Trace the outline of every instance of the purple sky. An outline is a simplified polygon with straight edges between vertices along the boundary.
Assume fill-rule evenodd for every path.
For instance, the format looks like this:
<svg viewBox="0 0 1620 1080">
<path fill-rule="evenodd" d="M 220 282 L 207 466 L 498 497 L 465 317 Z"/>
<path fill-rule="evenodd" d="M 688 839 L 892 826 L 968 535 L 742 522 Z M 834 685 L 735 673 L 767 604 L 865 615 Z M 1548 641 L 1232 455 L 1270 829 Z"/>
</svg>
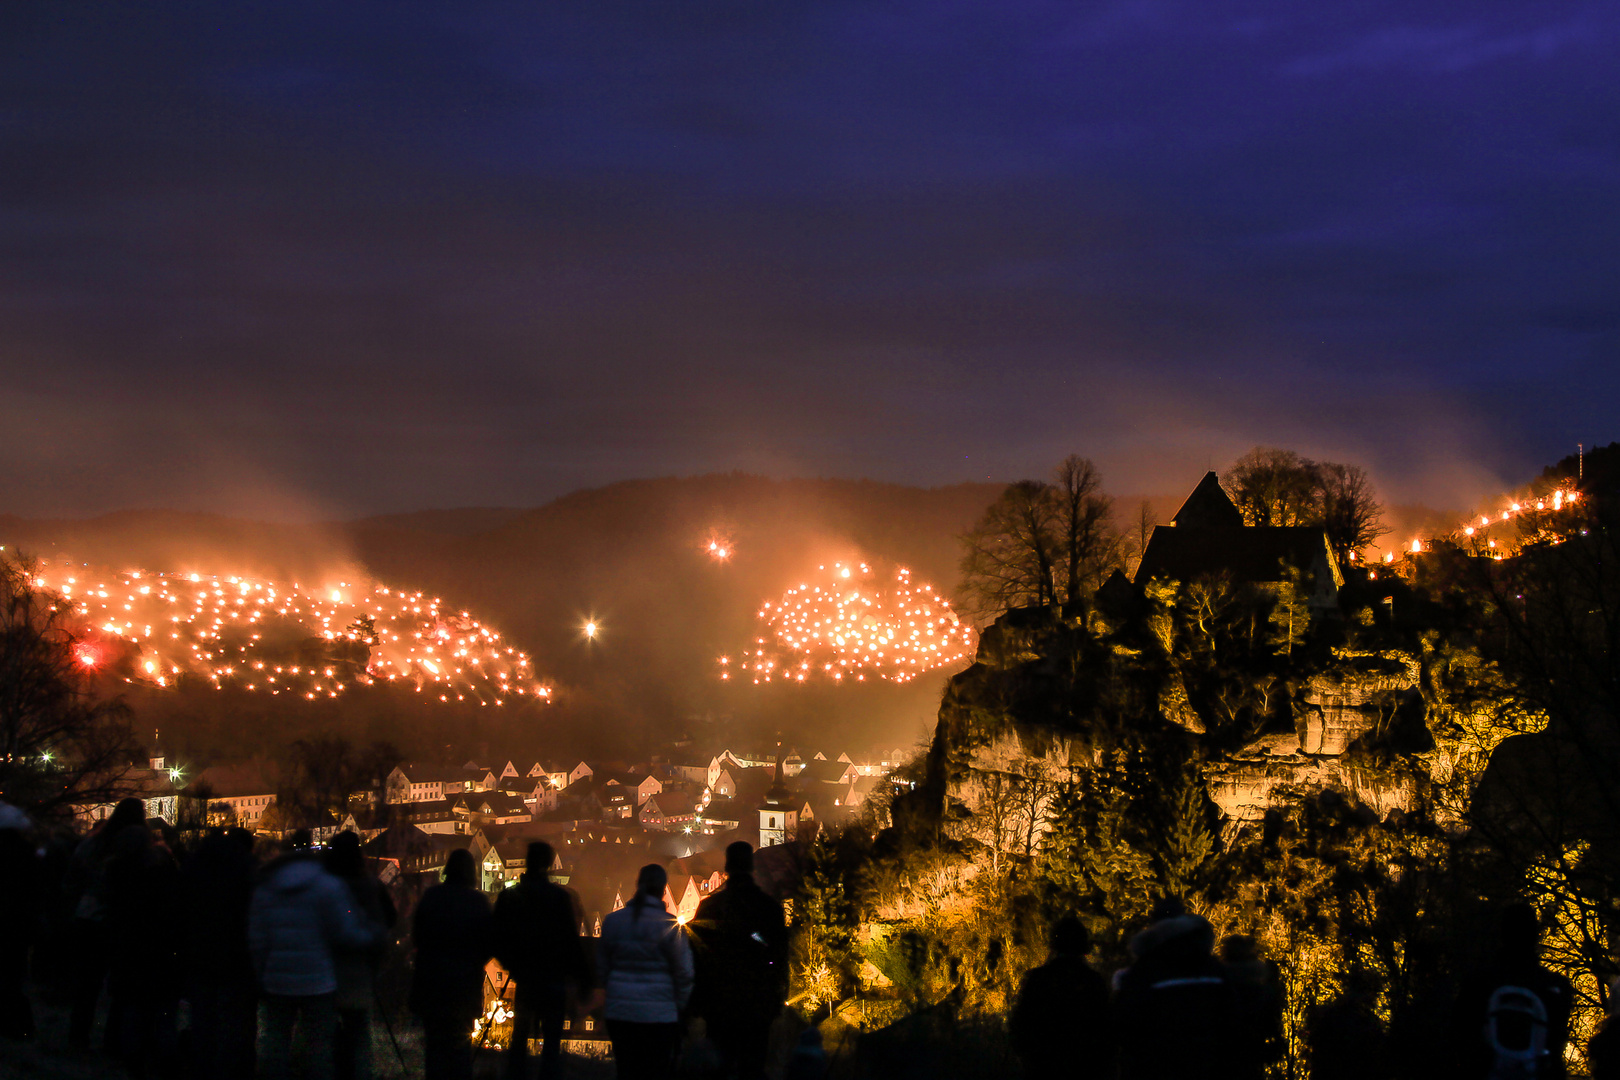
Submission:
<svg viewBox="0 0 1620 1080">
<path fill-rule="evenodd" d="M 627 477 L 737 469 L 934 483 L 1038 474 L 1068 451 L 1096 457 L 1116 492 L 1179 491 L 1259 441 L 1369 465 L 1390 497 L 1456 505 L 1573 450 L 1613 439 L 1620 378 L 1620 6 L 1564 2 L 1168 3 L 747 2 L 187 3 L 100 5 L 14 1 L 0 7 L 0 513 L 86 513 L 126 506 L 172 506 L 280 516 L 540 502 L 572 489 Z"/>
</svg>

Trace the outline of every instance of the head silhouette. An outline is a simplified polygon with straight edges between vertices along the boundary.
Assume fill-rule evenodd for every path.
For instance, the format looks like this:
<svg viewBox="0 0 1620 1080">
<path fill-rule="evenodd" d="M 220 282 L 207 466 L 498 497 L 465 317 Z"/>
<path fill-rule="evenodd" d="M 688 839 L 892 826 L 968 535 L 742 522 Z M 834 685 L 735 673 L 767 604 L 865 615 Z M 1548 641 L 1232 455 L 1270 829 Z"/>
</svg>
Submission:
<svg viewBox="0 0 1620 1080">
<path fill-rule="evenodd" d="M 1499 940 L 1503 952 L 1513 957 L 1536 956 L 1540 932 L 1539 918 L 1534 907 L 1524 902 L 1507 906 L 1501 913 L 1499 928 Z"/>
<path fill-rule="evenodd" d="M 1089 933 L 1084 925 L 1076 916 L 1066 916 L 1061 918 L 1053 925 L 1050 938 L 1051 947 L 1053 952 L 1063 956 L 1082 957 L 1089 953 L 1091 946 Z"/>
<path fill-rule="evenodd" d="M 533 841 L 528 846 L 526 854 L 526 871 L 539 879 L 547 879 L 556 859 L 553 846 L 544 841 Z"/>
<path fill-rule="evenodd" d="M 470 888 L 476 886 L 476 864 L 471 852 L 465 849 L 455 849 L 449 854 L 444 870 L 444 879 L 446 883 Z"/>
<path fill-rule="evenodd" d="M 351 831 L 344 831 L 333 838 L 328 849 L 325 861 L 328 870 L 339 877 L 352 877 L 360 874 L 364 868 L 364 861 L 361 853 L 359 836 Z"/>
<path fill-rule="evenodd" d="M 104 831 L 109 834 L 134 825 L 144 825 L 146 820 L 144 801 L 133 796 L 119 801 L 105 823 Z"/>
<path fill-rule="evenodd" d="M 632 919 L 639 921 L 642 907 L 654 905 L 663 908 L 663 895 L 667 886 L 667 873 L 660 864 L 646 864 L 638 873 L 636 893 L 632 903 Z"/>
<path fill-rule="evenodd" d="M 728 876 L 751 875 L 754 869 L 754 849 L 748 842 L 739 840 L 732 843 L 726 848 L 725 857 L 725 872 Z"/>
</svg>

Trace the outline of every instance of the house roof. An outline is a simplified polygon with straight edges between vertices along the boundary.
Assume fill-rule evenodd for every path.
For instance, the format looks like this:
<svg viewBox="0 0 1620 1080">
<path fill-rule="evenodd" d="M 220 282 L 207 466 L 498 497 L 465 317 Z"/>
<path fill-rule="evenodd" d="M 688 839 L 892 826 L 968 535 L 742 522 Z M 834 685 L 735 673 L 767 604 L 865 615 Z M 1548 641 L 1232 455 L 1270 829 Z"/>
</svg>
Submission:
<svg viewBox="0 0 1620 1080">
<path fill-rule="evenodd" d="M 1211 471 L 1206 473 L 1173 518 L 1172 523 L 1178 526 L 1237 528 L 1245 524 L 1241 513 L 1223 489 L 1215 472 Z"/>
<path fill-rule="evenodd" d="M 1264 527 L 1226 526 L 1188 527 L 1160 525 L 1154 529 L 1136 575 L 1138 585 L 1154 577 L 1183 580 L 1225 572 L 1237 580 L 1249 582 L 1274 582 L 1284 580 L 1286 567 L 1311 572 L 1321 561 L 1339 584 L 1337 565 L 1322 529 L 1307 527 Z"/>
<path fill-rule="evenodd" d="M 484 807 L 489 807 L 488 812 L 495 816 L 504 816 L 529 813 L 529 808 L 520 795 L 494 791 L 465 793 L 454 797 L 454 804 L 464 808 L 470 813 L 485 813 Z"/>
<path fill-rule="evenodd" d="M 848 776 L 853 770 L 853 765 L 847 762 L 814 759 L 805 763 L 804 768 L 792 778 L 802 785 L 818 783 L 825 784 L 836 784 L 845 782 Z"/>
<path fill-rule="evenodd" d="M 267 770 L 258 762 L 247 762 L 211 766 L 203 770 L 192 782 L 193 789 L 209 788 L 214 798 L 228 798 L 259 795 L 274 794 L 276 790 L 276 783 L 267 777 Z"/>
</svg>

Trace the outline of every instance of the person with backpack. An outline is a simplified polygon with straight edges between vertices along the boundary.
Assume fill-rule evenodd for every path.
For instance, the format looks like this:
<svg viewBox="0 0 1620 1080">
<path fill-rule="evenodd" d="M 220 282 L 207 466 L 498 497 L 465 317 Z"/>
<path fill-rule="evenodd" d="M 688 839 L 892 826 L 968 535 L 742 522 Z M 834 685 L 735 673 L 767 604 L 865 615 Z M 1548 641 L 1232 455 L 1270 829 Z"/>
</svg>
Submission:
<svg viewBox="0 0 1620 1080">
<path fill-rule="evenodd" d="M 699 904 L 692 922 L 697 966 L 696 1006 L 706 1023 L 707 1034 L 722 1058 L 722 1075 L 731 1080 L 760 1080 L 764 1074 L 771 1025 L 781 1011 L 786 996 L 788 935 L 782 903 L 766 894 L 753 878 L 754 850 L 746 841 L 736 841 L 726 848 L 726 885 Z"/>
<path fill-rule="evenodd" d="M 574 893 L 548 879 L 556 855 L 553 847 L 542 840 L 528 844 L 525 872 L 518 884 L 501 892 L 494 906 L 495 955 L 516 985 L 512 1041 L 507 1064 L 509 1078 L 521 1078 L 527 1069 L 528 1041 L 537 1027 L 544 1039 L 539 1063 L 542 1079 L 558 1076 L 561 1064 L 561 1040 L 570 984 L 574 985 L 582 999 L 594 986 L 589 957 L 580 938 L 582 916 Z"/>
<path fill-rule="evenodd" d="M 606 1001 L 603 1012 L 608 1025 L 619 1080 L 662 1080 L 673 1075 L 675 1054 L 679 1044 L 681 1017 L 693 990 L 693 959 L 687 938 L 675 915 L 667 910 L 663 897 L 667 884 L 667 873 L 659 864 L 648 864 L 639 871 L 636 892 L 627 905 L 604 919 L 599 952 Z"/>
<path fill-rule="evenodd" d="M 1564 1054 L 1568 1038 L 1573 989 L 1569 979 L 1539 964 L 1539 920 L 1535 909 L 1527 904 L 1514 904 L 1502 910 L 1497 958 L 1492 965 L 1466 981 L 1457 1003 L 1455 1036 L 1458 1046 L 1459 1076 L 1484 1080 L 1543 1080 L 1565 1076 Z"/>
<path fill-rule="evenodd" d="M 1024 1063 L 1026 1077 L 1104 1077 L 1111 1074 L 1113 1040 L 1108 1024 L 1109 991 L 1106 980 L 1085 961 L 1091 947 L 1089 933 L 1079 919 L 1069 915 L 1056 922 L 1051 933 L 1051 956 L 1047 963 L 1027 972 L 1008 1022 L 1012 1045 Z"/>
</svg>

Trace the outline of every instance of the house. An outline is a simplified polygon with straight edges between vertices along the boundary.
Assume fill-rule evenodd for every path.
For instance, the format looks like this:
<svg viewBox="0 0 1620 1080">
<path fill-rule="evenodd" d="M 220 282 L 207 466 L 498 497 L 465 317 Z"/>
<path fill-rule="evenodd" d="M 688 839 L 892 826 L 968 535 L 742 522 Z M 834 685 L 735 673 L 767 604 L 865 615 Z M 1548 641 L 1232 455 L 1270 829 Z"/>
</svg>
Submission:
<svg viewBox="0 0 1620 1080">
<path fill-rule="evenodd" d="M 189 792 L 200 797 L 207 796 L 210 823 L 225 823 L 228 818 L 245 828 L 255 829 L 265 811 L 275 803 L 275 782 L 267 775 L 269 770 L 261 761 L 211 766 L 203 770 L 192 782 Z"/>
<path fill-rule="evenodd" d="M 603 783 L 604 794 L 611 794 L 612 788 L 621 787 L 630 791 L 637 809 L 651 796 L 664 791 L 664 785 L 650 774 L 615 774 L 607 777 Z"/>
<path fill-rule="evenodd" d="M 487 776 L 493 787 L 493 774 L 486 770 L 469 770 L 459 767 L 432 766 L 410 763 L 399 765 L 389 773 L 385 785 L 385 802 L 400 803 L 439 800 L 481 785 Z"/>
<path fill-rule="evenodd" d="M 467 834 L 428 833 L 412 824 L 394 824 L 363 844 L 362 853 L 369 857 L 395 860 L 402 874 L 435 876 L 441 874 L 450 852 L 457 849 L 467 849 L 473 856 L 476 864 L 482 864 L 488 849 L 488 842 L 481 833 Z"/>
<path fill-rule="evenodd" d="M 453 812 L 464 824 L 463 832 L 489 825 L 505 825 L 533 820 L 531 810 L 520 795 L 488 791 L 459 795 L 450 801 Z"/>
<path fill-rule="evenodd" d="M 831 761 L 824 759 L 813 759 L 805 763 L 798 773 L 794 776 L 795 784 L 800 790 L 805 790 L 812 784 L 846 785 L 852 782 L 859 774 L 855 766 L 847 760 Z"/>
<path fill-rule="evenodd" d="M 517 839 L 503 839 L 492 843 L 485 855 L 482 866 L 483 888 L 487 891 L 496 892 L 518 882 L 526 871 L 528 841 Z"/>
<path fill-rule="evenodd" d="M 388 818 L 390 825 L 411 825 L 427 833 L 450 834 L 465 832 L 464 825 L 466 819 L 456 812 L 452 799 L 442 799 L 390 804 Z"/>
<path fill-rule="evenodd" d="M 659 831 L 672 831 L 692 827 L 695 821 L 697 801 L 691 795 L 673 791 L 651 795 L 642 806 L 639 817 L 640 823 L 644 829 Z"/>
<path fill-rule="evenodd" d="M 1281 589 L 1295 588 L 1290 579 L 1298 578 L 1307 606 L 1314 611 L 1337 610 L 1339 588 L 1343 585 L 1343 575 L 1324 530 L 1315 526 L 1246 526 L 1239 510 L 1221 487 L 1217 474 L 1209 471 L 1167 525 L 1155 525 L 1133 581 L 1139 589 L 1152 579 L 1188 581 L 1214 575 L 1228 575 L 1233 581 Z"/>
<path fill-rule="evenodd" d="M 177 822 L 180 790 L 175 786 L 181 775 L 178 769 L 172 770 L 165 768 L 163 756 L 154 756 L 143 766 L 138 765 L 125 770 L 120 777 L 121 784 L 130 794 L 143 800 L 146 820 L 160 819 L 171 825 Z M 80 806 L 76 815 L 87 825 L 98 823 L 111 815 L 116 806 L 116 801 Z"/>
<path fill-rule="evenodd" d="M 529 771 L 530 777 L 538 779 L 542 777 L 549 779 L 553 787 L 559 790 L 565 789 L 574 783 L 593 776 L 593 769 L 581 759 L 570 765 L 566 759 L 552 759 L 545 761 L 537 761 Z"/>
<path fill-rule="evenodd" d="M 694 830 L 709 834 L 713 834 L 731 831 L 740 827 L 744 820 L 752 822 L 754 815 L 753 808 L 739 800 L 723 799 L 714 799 L 695 815 Z"/>
</svg>

